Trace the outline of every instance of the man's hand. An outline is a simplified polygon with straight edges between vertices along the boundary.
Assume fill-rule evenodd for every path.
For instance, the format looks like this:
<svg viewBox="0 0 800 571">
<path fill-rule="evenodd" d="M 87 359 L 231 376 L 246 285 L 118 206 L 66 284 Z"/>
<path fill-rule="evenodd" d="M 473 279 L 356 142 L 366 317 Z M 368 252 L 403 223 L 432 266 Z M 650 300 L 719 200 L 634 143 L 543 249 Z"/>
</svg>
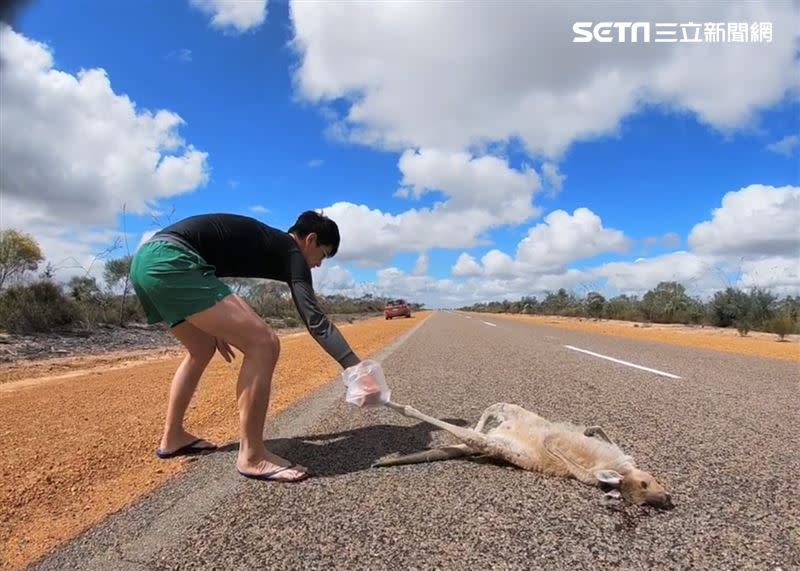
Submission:
<svg viewBox="0 0 800 571">
<path fill-rule="evenodd" d="M 226 362 L 231 363 L 235 356 L 229 344 L 223 340 L 219 338 L 215 338 L 216 346 L 217 349 L 223 358 Z"/>
<path fill-rule="evenodd" d="M 369 406 L 370 407 L 383 405 L 390 397 L 390 392 L 386 386 L 380 364 L 373 361 L 362 361 L 362 362 L 345 370 L 343 375 L 347 390 L 346 401 L 359 407 Z"/>
</svg>

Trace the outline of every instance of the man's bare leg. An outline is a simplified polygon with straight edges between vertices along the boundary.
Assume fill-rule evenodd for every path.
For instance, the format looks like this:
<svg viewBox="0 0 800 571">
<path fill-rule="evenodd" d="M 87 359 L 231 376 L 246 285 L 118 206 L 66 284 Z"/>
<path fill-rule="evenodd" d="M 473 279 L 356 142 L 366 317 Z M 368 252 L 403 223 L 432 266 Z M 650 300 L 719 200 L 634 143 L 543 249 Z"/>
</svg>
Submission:
<svg viewBox="0 0 800 571">
<path fill-rule="evenodd" d="M 196 440 L 197 436 L 190 433 L 184 428 L 184 417 L 189 404 L 195 392 L 203 372 L 214 354 L 216 347 L 215 339 L 186 321 L 170 329 L 187 350 L 187 354 L 178 368 L 171 383 L 167 412 L 164 431 L 159 448 L 164 452 L 172 452 Z M 214 447 L 209 443 L 205 444 L 201 442 L 196 445 L 200 447 Z"/>
<path fill-rule="evenodd" d="M 237 463 L 238 470 L 243 474 L 254 476 L 271 472 L 292 465 L 288 461 L 268 451 L 263 442 L 264 423 L 269 401 L 271 381 L 280 350 L 279 340 L 272 330 L 244 300 L 232 294 L 219 302 L 213 307 L 187 318 L 191 324 L 212 336 L 221 338 L 241 351 L 243 356 L 237 387 L 237 396 L 240 413 L 240 447 Z M 274 480 L 292 481 L 305 476 L 306 468 L 298 466 L 276 473 Z"/>
</svg>

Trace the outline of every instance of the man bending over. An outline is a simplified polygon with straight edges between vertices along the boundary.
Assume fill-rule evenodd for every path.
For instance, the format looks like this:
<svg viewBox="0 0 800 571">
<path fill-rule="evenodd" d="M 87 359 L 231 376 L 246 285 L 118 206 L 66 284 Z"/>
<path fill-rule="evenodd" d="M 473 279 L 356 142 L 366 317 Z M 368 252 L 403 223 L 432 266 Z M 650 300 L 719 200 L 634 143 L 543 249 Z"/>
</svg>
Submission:
<svg viewBox="0 0 800 571">
<path fill-rule="evenodd" d="M 308 476 L 306 467 L 291 463 L 267 450 L 263 441 L 263 432 L 273 373 L 280 353 L 279 339 L 269 325 L 240 297 L 218 278 L 225 277 L 267 278 L 287 283 L 298 311 L 309 332 L 325 351 L 345 369 L 361 361 L 318 305 L 313 289 L 311 270 L 336 254 L 341 239 L 335 222 L 313 211 L 305 211 L 286 233 L 249 217 L 230 214 L 208 214 L 189 217 L 161 230 L 140 247 L 132 261 L 131 280 L 150 324 L 164 321 L 188 352 L 172 379 L 164 431 L 157 454 L 162 458 L 212 450 L 214 445 L 188 432 L 184 427 L 184 416 L 203 372 L 216 351 L 229 363 L 233 357 L 232 345 L 244 354 L 236 389 L 240 416 L 240 445 L 236 468 L 244 477 L 278 481 L 298 481 Z"/>
</svg>

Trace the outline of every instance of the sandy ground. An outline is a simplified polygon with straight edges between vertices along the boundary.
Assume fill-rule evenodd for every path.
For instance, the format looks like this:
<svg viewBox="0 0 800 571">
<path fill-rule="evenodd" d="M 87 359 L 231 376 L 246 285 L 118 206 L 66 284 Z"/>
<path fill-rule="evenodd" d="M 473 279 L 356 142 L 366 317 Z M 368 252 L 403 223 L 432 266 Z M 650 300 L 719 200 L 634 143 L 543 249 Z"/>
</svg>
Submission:
<svg viewBox="0 0 800 571">
<path fill-rule="evenodd" d="M 69 361 L 71 365 L 56 362 L 22 366 L 18 371 L 4 371 L 6 383 L 0 385 L 0 436 L 6 445 L 0 448 L 0 569 L 20 568 L 164 482 L 185 466 L 189 460 L 160 461 L 152 454 L 160 436 L 169 381 L 181 358 L 177 355 L 148 353 Z M 775 335 L 751 333 L 741 338 L 735 331 L 654 325 L 649 327 L 623 322 L 601 322 L 553 317 L 480 314 L 490 318 L 531 320 L 536 323 L 640 339 L 800 362 L 800 336 L 791 336 L 787 342 L 779 343 Z M 282 357 L 275 376 L 270 412 L 284 409 L 339 374 L 339 368 L 307 334 L 282 336 Z M 240 359 L 232 366 L 215 356 L 188 414 L 188 428 L 220 444 L 236 441 L 238 417 L 235 400 L 235 381 Z M 430 315 L 422 311 L 410 319 L 386 321 L 379 318 L 340 327 L 361 358 L 370 356 Z"/>
<path fill-rule="evenodd" d="M 648 324 L 609 320 L 598 321 L 565 317 L 500 314 L 477 314 L 489 318 L 496 317 L 515 320 L 530 321 L 534 323 L 621 337 L 708 349 L 718 351 L 793 361 L 800 362 L 800 335 L 787 335 L 782 343 L 777 336 L 771 333 L 751 332 L 743 338 L 735 329 L 726 329 L 714 327 L 695 327 L 671 324 Z"/>
<path fill-rule="evenodd" d="M 20 368 L 29 374 L 14 373 L 14 381 L 0 384 L 0 439 L 4 444 L 0 450 L 0 569 L 15 569 L 30 563 L 60 543 L 72 537 L 151 490 L 182 469 L 188 459 L 161 461 L 154 454 L 162 429 L 169 382 L 182 357 L 174 354 L 143 354 L 102 356 L 94 363 L 85 358 L 72 360 L 66 370 L 56 362 L 23 364 Z M 228 364 L 217 355 L 211 362 L 187 414 L 187 428 L 221 445 L 238 439 L 238 415 L 235 396 L 236 378 L 242 355 L 238 354 L 235 364 Z M 306 334 L 281 337 L 281 357 L 273 382 L 270 412 L 280 411 L 340 374 L 340 367 Z M 357 353 L 365 359 L 428 317 L 429 313 L 419 312 L 410 319 L 374 319 L 339 327 Z M 79 363 L 79 370 L 68 370 Z"/>
</svg>

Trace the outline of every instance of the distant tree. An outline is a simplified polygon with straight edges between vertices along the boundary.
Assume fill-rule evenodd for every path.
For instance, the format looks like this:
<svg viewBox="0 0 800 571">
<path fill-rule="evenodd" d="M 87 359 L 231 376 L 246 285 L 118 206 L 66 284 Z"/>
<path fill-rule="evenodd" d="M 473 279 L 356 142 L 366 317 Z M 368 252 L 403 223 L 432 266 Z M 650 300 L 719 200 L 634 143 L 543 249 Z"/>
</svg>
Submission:
<svg viewBox="0 0 800 571">
<path fill-rule="evenodd" d="M 92 301 L 97 299 L 100 295 L 100 289 L 97 283 L 96 278 L 87 276 L 73 276 L 66 284 L 68 295 L 73 299 L 77 301 Z"/>
<path fill-rule="evenodd" d="M 750 293 L 750 301 L 748 309 L 748 317 L 750 322 L 756 325 L 760 325 L 772 318 L 775 313 L 777 296 L 761 288 L 753 288 Z"/>
<path fill-rule="evenodd" d="M 605 297 L 599 293 L 594 291 L 588 293 L 586 297 L 585 304 L 587 315 L 596 319 L 600 319 L 603 314 L 606 301 Z"/>
<path fill-rule="evenodd" d="M 798 328 L 796 322 L 793 321 L 788 313 L 781 313 L 766 321 L 764 325 L 766 330 L 777 335 L 781 341 L 784 341 L 785 335 L 797 332 Z"/>
<path fill-rule="evenodd" d="M 641 306 L 646 318 L 651 321 L 658 322 L 673 323 L 682 320 L 693 301 L 686 295 L 684 286 L 675 281 L 670 282 L 660 282 L 655 289 L 648 291 L 643 297 Z"/>
<path fill-rule="evenodd" d="M 551 315 L 566 315 L 574 312 L 579 303 L 572 294 L 567 292 L 564 288 L 560 288 L 557 292 L 548 292 L 544 300 L 541 305 L 544 313 Z"/>
<path fill-rule="evenodd" d="M 38 268 L 38 264 L 44 259 L 39 245 L 32 236 L 13 229 L 0 231 L 0 289 L 2 289 L 8 280 L 15 277 L 19 278 L 27 271 L 34 271 Z"/>
<path fill-rule="evenodd" d="M 131 268 L 132 256 L 129 255 L 121 258 L 108 260 L 105 265 L 103 275 L 105 282 L 111 290 L 121 282 L 123 283 L 123 297 L 129 292 L 129 276 Z"/>
<path fill-rule="evenodd" d="M 126 303 L 130 288 L 130 274 L 133 256 L 128 255 L 121 258 L 113 259 L 107 261 L 104 268 L 104 280 L 111 290 L 121 282 L 122 284 L 122 301 L 119 307 L 118 321 L 120 325 L 124 324 L 128 311 L 126 307 Z"/>
<path fill-rule="evenodd" d="M 709 311 L 711 319 L 713 325 L 721 327 L 729 327 L 738 323 L 748 318 L 750 310 L 751 299 L 746 293 L 737 288 L 729 287 L 723 291 L 715 293 L 709 304 Z"/>
<path fill-rule="evenodd" d="M 637 297 L 629 297 L 628 295 L 622 294 L 609 299 L 605 304 L 605 316 L 610 319 L 627 320 L 637 320 L 642 318 L 639 310 L 639 301 Z"/>
</svg>

